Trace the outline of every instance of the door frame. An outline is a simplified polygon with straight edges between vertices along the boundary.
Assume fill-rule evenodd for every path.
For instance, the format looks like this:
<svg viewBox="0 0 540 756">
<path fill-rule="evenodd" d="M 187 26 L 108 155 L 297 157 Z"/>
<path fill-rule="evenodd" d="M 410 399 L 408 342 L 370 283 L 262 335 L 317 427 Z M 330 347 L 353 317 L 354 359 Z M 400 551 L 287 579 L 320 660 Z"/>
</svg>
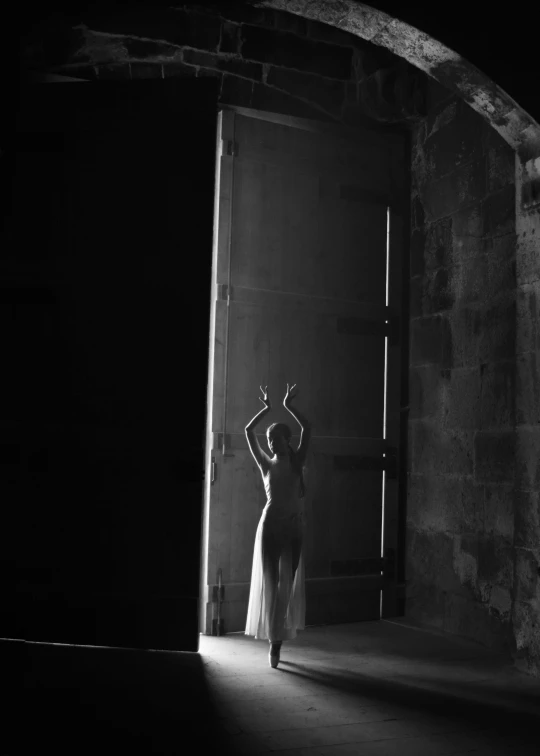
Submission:
<svg viewBox="0 0 540 756">
<path fill-rule="evenodd" d="M 216 162 L 209 342 L 205 476 L 200 576 L 200 633 L 207 635 L 221 635 L 220 604 L 223 593 L 219 574 L 215 576 L 215 582 L 209 583 L 208 550 L 211 491 L 215 466 L 212 453 L 216 442 L 226 445 L 226 432 L 219 434 L 212 432 L 214 409 L 214 370 L 216 362 L 216 304 L 220 293 L 226 299 L 230 290 L 230 269 L 226 278 L 228 285 L 223 292 L 218 292 L 217 277 L 218 265 L 229 265 L 232 215 L 233 161 L 236 149 L 234 142 L 234 117 L 240 115 L 314 133 L 333 135 L 354 142 L 362 141 L 363 134 L 372 132 L 379 140 L 383 134 L 387 138 L 389 150 L 398 151 L 391 163 L 401 166 L 400 175 L 393 175 L 392 192 L 388 200 L 390 223 L 390 266 L 389 307 L 397 323 L 394 340 L 388 339 L 388 369 L 395 376 L 394 393 L 390 402 L 388 381 L 386 385 L 387 416 L 394 419 L 389 445 L 396 454 L 395 469 L 391 483 L 386 478 L 382 519 L 381 568 L 384 563 L 385 574 L 375 580 L 381 586 L 381 619 L 402 616 L 404 607 L 404 555 L 407 485 L 406 460 L 408 385 L 408 263 L 409 255 L 407 229 L 409 220 L 408 193 L 410 178 L 407 160 L 409 153 L 409 134 L 403 127 L 391 125 L 375 125 L 370 129 L 363 126 L 360 134 L 356 129 L 336 123 L 306 119 L 279 113 L 223 104 L 219 106 L 216 145 Z M 228 341 L 225 331 L 222 357 L 226 372 Z M 232 157 L 224 162 L 223 157 Z"/>
</svg>

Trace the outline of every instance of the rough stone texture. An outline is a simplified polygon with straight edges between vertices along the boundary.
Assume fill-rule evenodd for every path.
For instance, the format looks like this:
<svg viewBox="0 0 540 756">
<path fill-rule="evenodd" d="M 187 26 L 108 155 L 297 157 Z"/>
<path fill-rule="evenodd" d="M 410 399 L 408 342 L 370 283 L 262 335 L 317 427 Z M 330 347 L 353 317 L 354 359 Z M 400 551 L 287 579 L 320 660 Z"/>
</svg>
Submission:
<svg viewBox="0 0 540 756">
<path fill-rule="evenodd" d="M 540 154 L 540 127 L 528 113 L 518 105 L 497 85 L 462 57 L 416 28 L 382 11 L 355 0 L 318 0 L 258 0 L 257 5 L 282 11 L 287 10 L 301 17 L 335 26 L 390 50 L 433 78 L 453 92 L 484 118 L 523 159 L 534 158 Z M 431 102 L 444 99 L 436 92 Z"/>
<path fill-rule="evenodd" d="M 399 123 L 414 122 L 425 115 L 426 76 L 393 53 L 349 33 L 284 12 L 250 7 L 234 7 L 234 3 L 217 4 L 203 8 L 187 4 L 177 8 L 147 8 L 116 10 L 108 14 L 87 10 L 75 28 L 66 21 L 55 27 L 37 25 L 21 43 L 21 58 L 27 69 L 91 79 L 217 76 L 222 82 L 220 102 L 224 104 L 273 110 L 288 115 L 337 121 L 354 128 L 374 122 Z"/>
<path fill-rule="evenodd" d="M 535 387 L 516 401 L 516 389 L 526 370 L 516 371 L 516 254 L 514 153 L 466 104 L 435 85 L 428 90 L 429 111 L 423 122 L 414 126 L 412 144 L 412 181 L 410 433 L 407 558 L 409 573 L 406 613 L 421 622 L 499 648 L 512 648 L 512 609 L 519 580 L 519 602 L 529 601 L 537 587 L 533 575 L 535 562 L 527 548 L 528 530 L 535 523 L 537 499 L 521 501 L 519 523 L 515 500 L 516 450 L 526 441 L 515 436 L 516 411 L 536 417 L 540 408 Z M 536 292 L 533 287 L 522 294 L 518 314 L 536 340 Z M 540 482 L 540 468 L 533 451 L 521 468 L 522 478 Z M 518 533 L 527 554 L 518 560 L 513 534 Z"/>
</svg>

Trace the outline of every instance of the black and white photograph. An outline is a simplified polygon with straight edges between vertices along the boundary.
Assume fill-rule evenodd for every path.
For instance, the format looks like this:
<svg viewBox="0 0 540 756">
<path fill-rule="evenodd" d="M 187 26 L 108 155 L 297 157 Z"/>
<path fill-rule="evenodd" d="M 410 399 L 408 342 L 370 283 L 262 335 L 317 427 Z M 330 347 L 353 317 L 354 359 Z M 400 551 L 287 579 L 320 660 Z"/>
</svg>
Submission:
<svg viewBox="0 0 540 756">
<path fill-rule="evenodd" d="M 540 61 L 537 14 L 533 3 L 323 0 L 31 1 L 9 4 L 3 15 L 0 129 L 0 587 L 0 756 L 261 756 L 538 756 L 540 745 Z"/>
</svg>

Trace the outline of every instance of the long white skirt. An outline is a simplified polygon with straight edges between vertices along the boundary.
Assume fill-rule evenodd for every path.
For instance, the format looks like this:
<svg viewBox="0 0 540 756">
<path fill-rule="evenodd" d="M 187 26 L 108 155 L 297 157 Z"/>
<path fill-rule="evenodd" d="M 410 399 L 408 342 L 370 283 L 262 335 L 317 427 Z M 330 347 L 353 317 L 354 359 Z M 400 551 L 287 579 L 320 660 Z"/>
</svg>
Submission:
<svg viewBox="0 0 540 756">
<path fill-rule="evenodd" d="M 305 581 L 304 550 L 305 517 L 303 513 L 296 515 L 277 518 L 267 505 L 263 511 L 256 533 L 248 609 L 245 633 L 259 639 L 280 640 L 290 640 L 296 637 L 298 630 L 305 629 Z M 297 569 L 293 580 L 292 573 L 293 543 L 300 546 L 300 555 Z M 268 568 L 268 564 L 276 566 L 274 570 Z"/>
</svg>

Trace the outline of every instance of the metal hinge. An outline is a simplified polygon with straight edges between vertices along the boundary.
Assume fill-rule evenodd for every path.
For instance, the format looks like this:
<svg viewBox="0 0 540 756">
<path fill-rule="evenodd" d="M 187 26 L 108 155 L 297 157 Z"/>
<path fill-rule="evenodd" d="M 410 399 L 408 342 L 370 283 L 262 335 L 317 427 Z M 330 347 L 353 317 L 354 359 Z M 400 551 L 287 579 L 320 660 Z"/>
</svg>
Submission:
<svg viewBox="0 0 540 756">
<path fill-rule="evenodd" d="M 226 284 L 218 284 L 217 291 L 217 298 L 220 300 L 228 300 L 230 293 L 230 287 Z"/>
<path fill-rule="evenodd" d="M 239 148 L 238 143 L 233 140 L 224 140 L 225 144 L 225 154 L 229 156 L 234 156 L 234 157 L 238 156 Z"/>
<path fill-rule="evenodd" d="M 217 468 L 216 461 L 214 457 L 212 457 L 211 466 L 211 482 L 212 486 L 214 484 L 216 480 L 216 476 Z"/>
</svg>

